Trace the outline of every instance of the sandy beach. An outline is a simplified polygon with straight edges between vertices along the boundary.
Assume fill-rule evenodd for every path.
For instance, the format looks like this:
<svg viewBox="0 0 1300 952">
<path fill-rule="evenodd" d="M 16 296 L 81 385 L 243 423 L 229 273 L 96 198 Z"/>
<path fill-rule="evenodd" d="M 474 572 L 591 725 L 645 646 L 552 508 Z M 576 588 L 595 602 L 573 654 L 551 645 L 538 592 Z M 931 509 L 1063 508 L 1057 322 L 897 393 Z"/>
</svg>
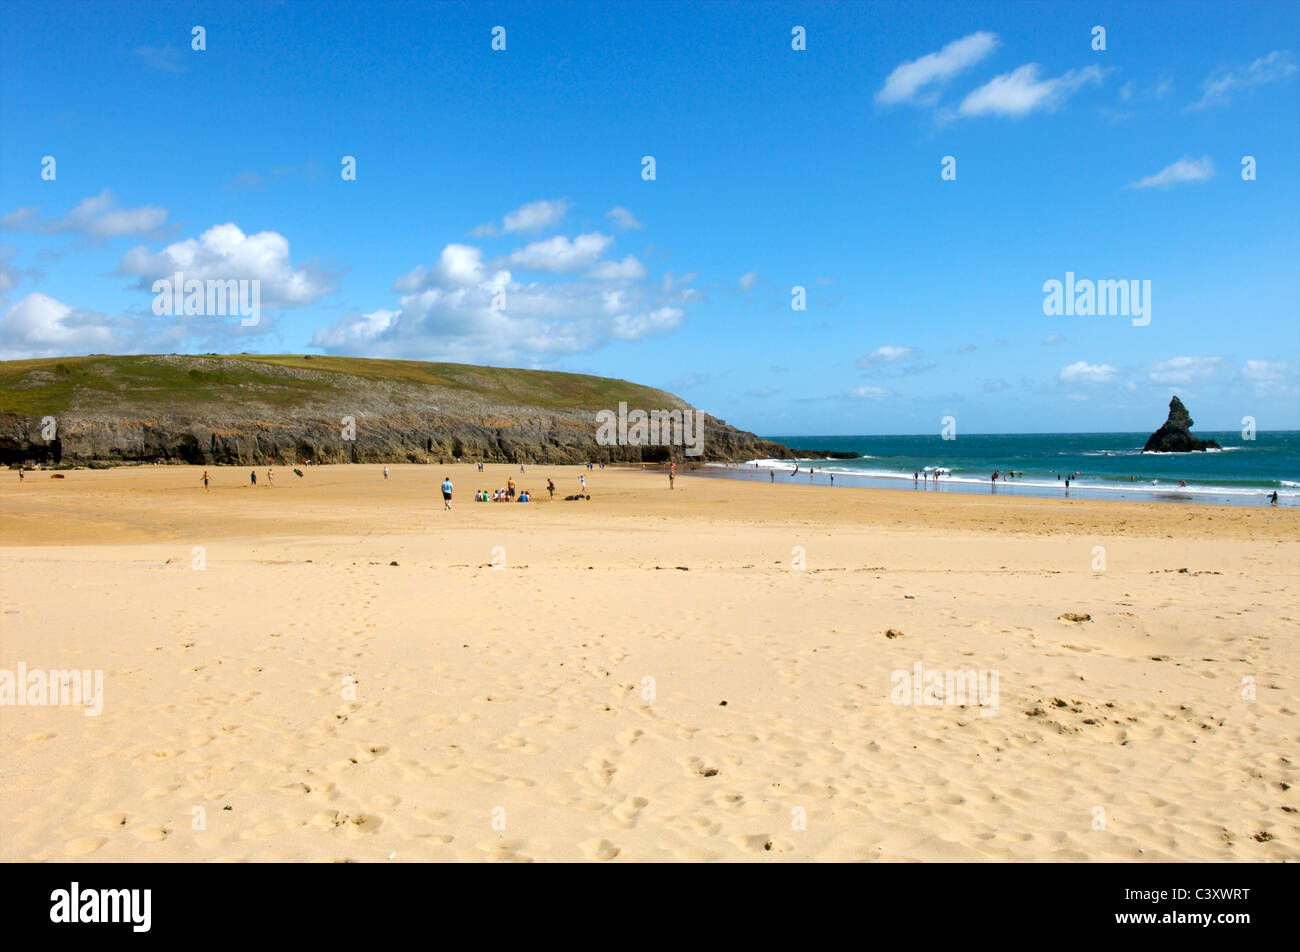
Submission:
<svg viewBox="0 0 1300 952">
<path fill-rule="evenodd" d="M 929 494 L 679 477 L 670 491 L 665 472 L 552 466 L 390 466 L 357 465 L 275 470 L 275 487 L 249 487 L 247 468 L 215 467 L 206 493 L 200 468 L 177 466 L 6 475 L 0 487 L 0 668 L 102 670 L 102 711 L 95 717 L 72 705 L 0 707 L 0 859 L 114 861 L 812 861 L 1276 861 L 1300 859 L 1300 644 L 1300 514 L 1296 510 Z M 936 700 L 912 680 L 967 670 L 992 694 Z M 472 493 L 513 479 L 541 497 L 532 504 L 474 503 Z M 456 482 L 455 508 L 444 512 L 438 486 L 445 474 Z M 585 474 L 592 499 L 566 502 Z"/>
</svg>

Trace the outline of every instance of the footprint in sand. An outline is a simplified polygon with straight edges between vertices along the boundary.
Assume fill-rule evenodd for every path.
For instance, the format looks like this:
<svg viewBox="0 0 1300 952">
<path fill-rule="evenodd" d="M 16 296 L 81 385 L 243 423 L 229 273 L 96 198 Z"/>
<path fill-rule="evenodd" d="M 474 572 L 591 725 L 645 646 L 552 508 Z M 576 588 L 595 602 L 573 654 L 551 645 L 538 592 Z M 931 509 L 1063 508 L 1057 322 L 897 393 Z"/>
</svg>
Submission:
<svg viewBox="0 0 1300 952">
<path fill-rule="evenodd" d="M 286 784 L 279 785 L 274 788 L 287 795 L 293 796 L 300 795 L 308 795 L 314 792 L 321 792 L 327 794 L 334 789 L 334 784 L 329 784 L 319 788 L 300 780 L 297 780 Z"/>
<path fill-rule="evenodd" d="M 617 769 L 615 765 L 609 761 L 599 757 L 592 757 L 584 764 L 594 782 L 602 786 L 607 786 Z"/>
<path fill-rule="evenodd" d="M 367 814 L 347 814 L 337 811 L 322 811 L 314 816 L 310 821 L 313 826 L 328 830 L 341 829 L 349 835 L 354 836 L 373 834 L 382 824 L 382 819 L 378 816 Z"/>
<path fill-rule="evenodd" d="M 775 839 L 767 834 L 757 834 L 755 835 L 735 835 L 728 838 L 729 842 L 746 852 L 759 853 L 763 852 L 774 853 L 784 853 L 792 850 L 792 844 L 788 841 L 781 839 Z"/>
<path fill-rule="evenodd" d="M 519 840 L 476 844 L 477 848 L 487 854 L 487 860 L 491 862 L 515 862 L 532 863 L 533 859 L 519 852 L 526 844 L 525 841 Z"/>
<path fill-rule="evenodd" d="M 166 838 L 172 831 L 168 828 L 156 826 L 144 826 L 135 828 L 131 832 L 137 838 L 143 841 L 160 841 Z"/>
<path fill-rule="evenodd" d="M 413 838 L 426 840 L 439 845 L 447 845 L 454 841 L 455 837 L 449 834 L 415 834 Z"/>
<path fill-rule="evenodd" d="M 580 843 L 579 847 L 587 860 L 592 861 L 606 862 L 612 860 L 620 853 L 620 849 L 606 839 L 592 839 Z"/>
<path fill-rule="evenodd" d="M 97 815 L 92 818 L 93 823 L 97 828 L 106 830 L 115 829 L 126 824 L 128 820 L 127 815 L 119 813 L 106 813 Z"/>
<path fill-rule="evenodd" d="M 520 734 L 509 734 L 500 738 L 495 745 L 496 749 L 534 754 L 539 752 L 543 749 L 534 744 L 527 738 Z"/>
<path fill-rule="evenodd" d="M 678 758 L 676 762 L 683 768 L 684 775 L 691 778 L 700 777 L 712 778 L 718 775 L 720 771 L 718 767 L 707 764 L 698 757 L 691 756 Z"/>
<path fill-rule="evenodd" d="M 101 847 L 108 840 L 103 837 L 90 836 L 73 839 L 67 842 L 64 847 L 64 854 L 70 856 L 81 856 L 89 854 Z"/>
<path fill-rule="evenodd" d="M 626 826 L 631 827 L 635 825 L 640 812 L 649 802 L 646 798 L 629 795 L 617 806 L 611 811 L 613 816 Z"/>
<path fill-rule="evenodd" d="M 184 752 L 180 750 L 174 751 L 155 751 L 139 756 L 131 762 L 135 766 L 141 766 L 160 762 L 172 758 Z"/>
<path fill-rule="evenodd" d="M 644 733 L 642 730 L 633 728 L 622 732 L 616 735 L 616 739 L 622 746 L 630 746 L 638 740 Z"/>
<path fill-rule="evenodd" d="M 704 816 L 691 816 L 686 822 L 690 830 L 700 836 L 711 836 L 717 833 L 721 828 L 720 824 Z"/>
</svg>

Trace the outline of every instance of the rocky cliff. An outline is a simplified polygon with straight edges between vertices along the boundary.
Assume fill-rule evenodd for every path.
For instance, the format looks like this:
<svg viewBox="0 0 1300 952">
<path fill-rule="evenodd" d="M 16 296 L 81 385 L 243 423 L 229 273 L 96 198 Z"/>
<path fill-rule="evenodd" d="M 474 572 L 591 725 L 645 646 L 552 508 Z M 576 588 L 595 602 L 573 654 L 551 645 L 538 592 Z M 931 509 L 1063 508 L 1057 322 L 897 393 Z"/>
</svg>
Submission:
<svg viewBox="0 0 1300 952">
<path fill-rule="evenodd" d="M 597 411 L 617 412 L 620 402 L 644 411 L 695 409 L 674 395 L 620 380 L 556 372 L 307 355 L 271 356 L 155 355 L 126 357 L 107 356 L 0 362 L 0 462 L 87 464 L 160 460 L 201 464 L 287 462 L 309 458 L 319 462 L 439 462 L 459 458 L 490 461 L 569 463 L 589 461 L 632 462 L 665 460 L 733 461 L 761 457 L 789 457 L 789 450 L 704 414 L 702 454 L 686 457 L 682 439 L 675 445 L 599 445 Z"/>
<path fill-rule="evenodd" d="M 1204 451 L 1211 448 L 1218 449 L 1220 445 L 1212 440 L 1201 440 L 1193 436 L 1189 432 L 1194 423 L 1178 396 L 1174 395 L 1170 401 L 1168 418 L 1162 426 L 1149 437 L 1144 447 L 1144 451 L 1155 452 L 1181 452 Z"/>
</svg>

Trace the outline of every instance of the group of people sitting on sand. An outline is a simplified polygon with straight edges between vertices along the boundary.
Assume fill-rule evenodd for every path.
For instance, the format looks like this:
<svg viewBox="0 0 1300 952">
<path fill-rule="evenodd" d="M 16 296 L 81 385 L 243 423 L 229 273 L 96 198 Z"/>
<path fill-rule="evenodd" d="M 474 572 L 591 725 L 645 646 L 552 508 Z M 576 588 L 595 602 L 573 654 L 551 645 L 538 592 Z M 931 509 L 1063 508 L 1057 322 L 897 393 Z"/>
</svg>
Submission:
<svg viewBox="0 0 1300 952">
<path fill-rule="evenodd" d="M 484 490 L 480 490 L 475 493 L 475 499 L 479 502 L 532 502 L 532 494 L 527 490 L 522 490 L 515 499 L 515 490 L 512 482 L 510 488 L 500 488 L 490 494 Z"/>
</svg>

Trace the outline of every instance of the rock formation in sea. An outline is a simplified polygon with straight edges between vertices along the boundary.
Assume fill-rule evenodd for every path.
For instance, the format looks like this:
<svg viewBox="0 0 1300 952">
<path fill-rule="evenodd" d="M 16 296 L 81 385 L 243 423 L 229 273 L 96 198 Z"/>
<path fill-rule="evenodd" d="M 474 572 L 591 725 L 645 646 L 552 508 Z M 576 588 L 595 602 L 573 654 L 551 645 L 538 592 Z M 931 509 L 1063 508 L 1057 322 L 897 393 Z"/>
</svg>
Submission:
<svg viewBox="0 0 1300 952">
<path fill-rule="evenodd" d="M 1148 438 L 1144 447 L 1145 452 L 1164 452 L 1168 453 L 1202 451 L 1221 448 L 1215 441 L 1198 439 L 1189 432 L 1194 423 L 1185 407 L 1176 394 L 1170 401 L 1168 418 L 1162 426 Z"/>
</svg>

